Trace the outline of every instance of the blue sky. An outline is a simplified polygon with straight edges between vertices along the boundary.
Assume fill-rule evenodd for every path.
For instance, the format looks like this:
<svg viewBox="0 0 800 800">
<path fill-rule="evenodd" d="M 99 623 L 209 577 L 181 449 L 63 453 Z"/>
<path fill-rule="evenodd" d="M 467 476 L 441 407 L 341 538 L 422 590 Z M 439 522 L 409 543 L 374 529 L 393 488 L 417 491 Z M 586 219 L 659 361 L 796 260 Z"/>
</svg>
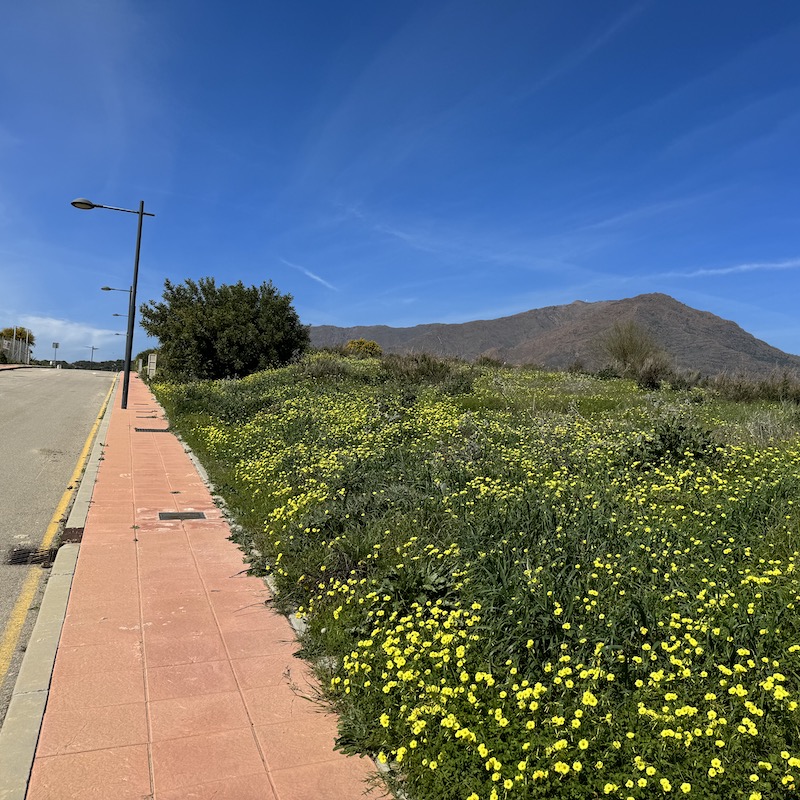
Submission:
<svg viewBox="0 0 800 800">
<path fill-rule="evenodd" d="M 28 0 L 5 8 L 0 39 L 0 325 L 25 324 L 38 335 L 37 357 L 52 357 L 51 341 L 60 341 L 63 359 L 120 357 L 124 346 L 126 294 L 98 291 L 105 284 L 126 289 L 132 277 L 136 216 L 103 210 L 79 211 L 69 206 L 73 197 L 134 210 L 141 199 L 156 217 L 144 219 L 138 300 L 160 299 L 164 281 L 212 276 L 222 283 L 271 281 L 292 296 L 303 323 L 340 325 L 460 322 L 572 302 L 618 299 L 656 290 L 727 319 L 785 351 L 800 354 L 800 4 L 796 0 L 635 2 L 475 0 L 380 2 L 309 0 L 212 3 L 195 0 Z M 138 329 L 134 351 L 151 344 Z"/>
</svg>

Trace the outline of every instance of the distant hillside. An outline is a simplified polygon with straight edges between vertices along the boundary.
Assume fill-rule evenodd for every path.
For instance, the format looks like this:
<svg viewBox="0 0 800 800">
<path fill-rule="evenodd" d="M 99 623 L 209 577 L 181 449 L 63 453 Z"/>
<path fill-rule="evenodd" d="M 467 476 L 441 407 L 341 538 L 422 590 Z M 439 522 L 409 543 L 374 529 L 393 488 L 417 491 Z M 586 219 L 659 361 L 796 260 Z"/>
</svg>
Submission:
<svg viewBox="0 0 800 800">
<path fill-rule="evenodd" d="M 800 357 L 788 354 L 754 337 L 735 324 L 710 313 L 693 309 L 664 294 L 652 293 L 615 301 L 581 302 L 532 310 L 493 320 L 483 320 L 457 324 L 426 324 L 405 328 L 382 326 L 359 326 L 348 328 L 315 325 L 311 329 L 312 346 L 320 347 L 341 345 L 352 339 L 365 338 L 378 342 L 386 353 L 423 352 L 472 360 L 484 355 L 512 364 L 531 364 L 560 369 L 578 364 L 588 370 L 600 369 L 609 362 L 598 343 L 616 322 L 634 321 L 649 332 L 656 342 L 672 357 L 677 368 L 712 375 L 725 372 L 762 376 L 778 371 L 789 371 L 800 375 Z"/>
</svg>

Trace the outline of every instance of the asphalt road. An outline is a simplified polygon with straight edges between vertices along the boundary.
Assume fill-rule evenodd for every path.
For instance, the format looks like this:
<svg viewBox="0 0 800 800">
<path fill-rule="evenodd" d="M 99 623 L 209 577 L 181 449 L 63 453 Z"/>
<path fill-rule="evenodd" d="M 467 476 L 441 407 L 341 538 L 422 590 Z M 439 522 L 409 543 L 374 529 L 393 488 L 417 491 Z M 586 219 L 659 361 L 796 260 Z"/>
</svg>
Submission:
<svg viewBox="0 0 800 800">
<path fill-rule="evenodd" d="M 33 369 L 0 370 L 0 647 L 8 638 L 8 632 L 19 627 L 19 619 L 12 614 L 17 598 L 32 568 L 43 572 L 36 597 L 30 605 L 6 673 L 2 674 L 5 665 L 0 652 L 0 722 L 4 718 L 24 650 L 30 634 L 49 571 L 41 568 L 8 564 L 10 552 L 17 547 L 38 548 L 76 466 L 79 456 L 115 375 L 106 371 Z"/>
</svg>

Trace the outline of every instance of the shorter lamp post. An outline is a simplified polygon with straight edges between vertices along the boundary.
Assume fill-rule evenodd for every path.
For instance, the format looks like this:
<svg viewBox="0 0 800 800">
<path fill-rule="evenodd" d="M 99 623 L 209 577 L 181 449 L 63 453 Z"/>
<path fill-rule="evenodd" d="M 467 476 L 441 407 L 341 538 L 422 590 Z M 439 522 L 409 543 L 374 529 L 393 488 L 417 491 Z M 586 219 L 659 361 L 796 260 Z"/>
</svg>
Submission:
<svg viewBox="0 0 800 800">
<path fill-rule="evenodd" d="M 123 371 L 123 385 L 122 408 L 127 408 L 127 402 L 132 348 L 133 328 L 133 320 L 135 308 L 135 291 L 133 286 L 129 289 L 124 289 L 107 286 L 102 286 L 101 291 L 112 291 L 127 292 L 129 295 L 129 306 L 127 315 L 115 314 L 111 316 L 118 316 L 122 317 L 127 316 L 128 320 L 128 328 L 126 336 L 125 357 Z M 117 332 L 115 335 L 124 335 Z"/>
<path fill-rule="evenodd" d="M 156 216 L 144 211 L 144 201 L 140 201 L 138 212 L 128 209 L 97 204 L 85 198 L 77 198 L 70 203 L 75 207 L 84 210 L 99 208 L 137 214 L 138 218 L 138 224 L 132 284 L 130 290 L 116 290 L 130 292 L 129 308 L 125 357 L 123 385 L 121 407 L 127 409 L 133 339 L 136 296 L 141 239 L 143 216 Z M 115 290 L 110 287 L 101 287 L 105 290 Z"/>
<path fill-rule="evenodd" d="M 98 347 L 94 346 L 84 346 L 84 348 L 89 349 L 91 350 L 90 357 L 90 364 L 93 364 L 93 354 L 95 350 L 99 349 Z"/>
</svg>

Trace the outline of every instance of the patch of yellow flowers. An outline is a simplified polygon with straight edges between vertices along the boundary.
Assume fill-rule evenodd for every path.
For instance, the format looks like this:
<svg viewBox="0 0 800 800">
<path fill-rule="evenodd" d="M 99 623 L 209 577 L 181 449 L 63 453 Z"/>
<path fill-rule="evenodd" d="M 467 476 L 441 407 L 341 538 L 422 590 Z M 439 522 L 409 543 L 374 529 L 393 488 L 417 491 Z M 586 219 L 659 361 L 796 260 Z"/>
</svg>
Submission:
<svg viewBox="0 0 800 800">
<path fill-rule="evenodd" d="M 241 425 L 208 418 L 191 432 L 211 461 L 224 463 L 263 529 L 259 542 L 285 591 L 297 591 L 312 634 L 337 657 L 328 686 L 342 713 L 344 733 L 404 775 L 406 790 L 414 800 L 589 797 L 725 797 L 758 800 L 788 796 L 800 780 L 800 633 L 797 619 L 800 524 L 795 501 L 800 479 L 800 442 L 794 440 L 759 449 L 741 444 L 721 444 L 707 461 L 688 450 L 675 458 L 638 463 L 632 456 L 652 413 L 634 393 L 584 376 L 565 376 L 562 383 L 540 373 L 487 372 L 476 382 L 468 409 L 456 397 L 421 388 L 412 402 L 398 403 L 370 383 L 314 385 L 293 380 L 291 370 L 245 384 L 241 391 L 265 391 L 273 405 Z"/>
</svg>

